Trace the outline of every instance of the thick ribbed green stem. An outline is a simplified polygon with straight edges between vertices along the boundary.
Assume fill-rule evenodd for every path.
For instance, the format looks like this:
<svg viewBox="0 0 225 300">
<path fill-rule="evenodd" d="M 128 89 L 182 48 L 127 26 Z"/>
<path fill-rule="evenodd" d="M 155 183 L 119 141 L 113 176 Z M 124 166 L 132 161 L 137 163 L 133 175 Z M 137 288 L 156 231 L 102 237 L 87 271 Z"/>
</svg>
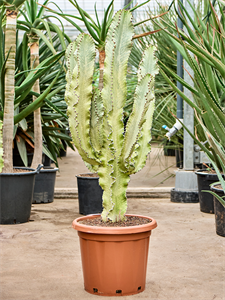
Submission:
<svg viewBox="0 0 225 300">
<path fill-rule="evenodd" d="M 34 111 L 34 154 L 32 163 L 31 168 L 35 168 L 40 164 L 42 163 L 42 135 L 41 116 L 41 112 L 39 107 L 38 109 Z M 39 63 L 39 45 L 38 36 L 37 38 L 36 36 L 35 41 L 33 37 L 30 44 L 29 42 L 31 60 L 30 58 L 31 68 L 35 69 L 34 68 L 38 67 Z M 39 94 L 40 94 L 40 90 L 39 81 L 38 79 L 34 84 L 33 87 L 33 91 Z M 33 96 L 33 101 L 35 101 L 37 97 Z"/>
<path fill-rule="evenodd" d="M 3 173 L 12 173 L 13 171 L 12 149 L 13 143 L 14 111 L 14 92 L 15 88 L 14 85 L 15 65 L 16 43 L 16 26 L 17 12 L 8 10 L 6 12 L 6 18 L 5 41 L 5 55 L 9 54 L 8 59 L 6 63 L 5 82 L 5 99 L 4 108 L 3 131 L 3 142 L 4 158 L 4 162 Z"/>
<path fill-rule="evenodd" d="M 158 71 L 154 54 L 154 47 L 150 46 L 144 51 L 138 72 L 138 82 L 135 92 L 133 109 L 124 132 L 123 109 L 126 102 L 127 92 L 126 82 L 127 66 L 132 44 L 133 29 L 131 12 L 125 11 L 119 11 L 114 17 L 109 28 L 106 41 L 104 64 L 104 74 L 103 78 L 104 86 L 102 90 L 92 87 L 95 58 L 94 40 L 86 34 L 79 35 L 75 42 L 70 45 L 67 50 L 67 82 L 65 98 L 68 105 L 68 113 L 72 138 L 79 153 L 88 166 L 93 165 L 99 176 L 99 183 L 103 190 L 103 208 L 102 217 L 103 221 L 111 220 L 116 222 L 124 219 L 127 207 L 126 192 L 130 175 L 140 170 L 144 165 L 150 149 L 151 129 L 154 109 L 154 78 Z M 103 70 L 103 65 L 99 67 Z"/>
</svg>

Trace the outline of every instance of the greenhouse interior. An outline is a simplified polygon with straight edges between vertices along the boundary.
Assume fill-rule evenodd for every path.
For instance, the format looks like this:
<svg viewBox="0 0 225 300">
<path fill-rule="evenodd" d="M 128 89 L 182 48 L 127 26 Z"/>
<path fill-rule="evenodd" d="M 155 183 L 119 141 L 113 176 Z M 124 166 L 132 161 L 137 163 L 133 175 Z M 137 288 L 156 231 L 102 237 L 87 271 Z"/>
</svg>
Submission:
<svg viewBox="0 0 225 300">
<path fill-rule="evenodd" d="M 225 0 L 110 0 L 0 0 L 0 300 L 38 300 L 105 299 L 112 299 L 119 296 L 123 299 L 180 300 L 224 300 L 225 294 L 225 107 Z"/>
</svg>

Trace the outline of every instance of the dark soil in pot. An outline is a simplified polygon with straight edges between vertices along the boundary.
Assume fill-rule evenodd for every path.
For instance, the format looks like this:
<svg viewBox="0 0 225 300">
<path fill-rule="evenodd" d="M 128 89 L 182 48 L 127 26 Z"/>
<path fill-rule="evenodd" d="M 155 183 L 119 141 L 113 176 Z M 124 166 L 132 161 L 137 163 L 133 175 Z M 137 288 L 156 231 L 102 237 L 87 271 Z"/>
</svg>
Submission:
<svg viewBox="0 0 225 300">
<path fill-rule="evenodd" d="M 101 217 L 97 217 L 93 219 L 87 219 L 83 221 L 80 221 L 81 224 L 83 224 L 91 226 L 111 227 L 119 227 L 136 226 L 150 223 L 151 221 L 151 220 L 136 216 L 127 216 L 125 220 L 117 222 L 113 222 L 109 220 L 107 222 L 103 222 Z"/>
<path fill-rule="evenodd" d="M 58 168 L 49 167 L 45 166 L 44 168 L 40 170 L 39 174 L 36 175 L 34 190 L 33 201 L 34 204 L 43 203 L 48 203 L 53 202 L 54 198 L 54 191 L 55 185 L 56 173 L 58 170 Z"/>
<path fill-rule="evenodd" d="M 196 172 L 198 183 L 199 200 L 200 204 L 200 211 L 206 213 L 214 213 L 214 209 L 213 196 L 212 194 L 206 192 L 202 192 L 202 190 L 206 190 L 210 191 L 210 184 L 211 184 L 218 181 L 218 177 L 216 173 L 209 173 L 211 172 L 205 169 L 201 169 Z"/>
<path fill-rule="evenodd" d="M 0 224 L 15 224 L 27 222 L 29 221 L 31 211 L 31 207 L 33 198 L 34 182 L 35 182 L 36 170 L 28 168 L 23 168 L 19 167 L 14 173 L 1 173 L 0 176 Z M 21 173 L 21 169 L 23 170 Z"/>
<path fill-rule="evenodd" d="M 102 207 L 102 197 L 103 191 L 99 184 L 99 180 L 98 175 L 97 175 L 93 173 L 88 173 L 86 174 L 81 174 L 77 176 L 78 195 L 79 207 L 79 213 L 85 215 L 101 213 L 103 208 Z"/>
<path fill-rule="evenodd" d="M 225 208 L 214 195 L 213 197 L 214 203 L 215 219 L 216 231 L 217 235 L 224 237 L 225 237 Z M 222 185 L 213 185 L 211 188 L 211 190 L 219 196 L 221 197 L 225 196 L 224 192 L 221 186 Z"/>
</svg>

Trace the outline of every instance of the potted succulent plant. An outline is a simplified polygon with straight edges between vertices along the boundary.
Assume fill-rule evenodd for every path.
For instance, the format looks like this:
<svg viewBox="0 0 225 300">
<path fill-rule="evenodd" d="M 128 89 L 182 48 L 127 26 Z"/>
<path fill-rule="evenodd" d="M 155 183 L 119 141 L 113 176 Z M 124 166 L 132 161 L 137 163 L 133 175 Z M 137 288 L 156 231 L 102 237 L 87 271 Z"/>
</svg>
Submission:
<svg viewBox="0 0 225 300">
<path fill-rule="evenodd" d="M 97 74 L 96 78 L 95 86 L 98 86 L 99 90 L 101 91 L 103 87 L 103 77 L 105 54 L 105 47 L 107 34 L 113 17 L 114 11 L 114 0 L 110 1 L 110 2 L 106 9 L 105 9 L 102 22 L 100 22 L 100 17 L 97 12 L 96 3 L 95 6 L 95 13 L 96 21 L 94 21 L 91 15 L 81 8 L 76 0 L 69 0 L 72 5 L 78 10 L 79 16 L 75 15 L 67 14 L 56 12 L 54 12 L 62 17 L 80 32 L 83 33 L 84 31 L 81 27 L 77 25 L 77 21 L 82 22 L 86 29 L 93 39 L 95 43 L 98 54 L 97 68 L 96 73 Z M 92 173 L 80 174 L 77 175 L 78 196 L 79 204 L 79 211 L 81 214 L 102 213 L 102 189 L 99 183 L 99 178 L 97 173 L 92 170 Z M 123 9 L 129 9 L 130 12 L 133 12 L 143 5 L 147 4 L 151 0 L 147 0 L 142 3 L 130 8 L 132 1 L 130 1 Z M 134 28 L 135 27 L 151 19 L 151 17 L 141 21 L 134 24 Z M 146 33 L 133 36 L 133 39 L 141 37 L 143 35 L 147 35 L 151 32 Z M 95 197 L 92 197 L 94 191 Z M 125 108 L 124 111 L 125 114 Z M 125 124 L 125 118 L 124 121 Z"/>
<path fill-rule="evenodd" d="M 126 191 L 131 174 L 136 173 L 144 167 L 150 148 L 152 117 L 154 110 L 154 78 L 158 71 L 153 46 L 148 47 L 144 52 L 138 71 L 138 81 L 134 98 L 133 109 L 125 128 L 123 121 L 123 110 L 126 100 L 126 78 L 128 59 L 130 54 L 134 32 L 131 12 L 122 9 L 116 13 L 111 23 L 106 37 L 104 70 L 102 91 L 92 86 L 96 50 L 94 41 L 90 35 L 82 33 L 77 38 L 74 43 L 70 44 L 67 50 L 67 83 L 65 96 L 68 106 L 68 111 L 70 130 L 75 146 L 84 161 L 92 172 L 97 172 L 99 176 L 99 183 L 103 190 L 103 211 L 101 215 L 84 216 L 73 221 L 73 227 L 77 230 L 80 237 L 81 252 L 83 268 L 85 290 L 93 294 L 102 295 L 124 295 L 135 294 L 144 290 L 145 286 L 149 237 L 152 231 L 157 225 L 154 219 L 147 217 L 126 214 L 127 206 Z M 139 225 L 132 222 L 138 219 Z M 129 222 L 131 226 L 126 226 Z"/>
</svg>

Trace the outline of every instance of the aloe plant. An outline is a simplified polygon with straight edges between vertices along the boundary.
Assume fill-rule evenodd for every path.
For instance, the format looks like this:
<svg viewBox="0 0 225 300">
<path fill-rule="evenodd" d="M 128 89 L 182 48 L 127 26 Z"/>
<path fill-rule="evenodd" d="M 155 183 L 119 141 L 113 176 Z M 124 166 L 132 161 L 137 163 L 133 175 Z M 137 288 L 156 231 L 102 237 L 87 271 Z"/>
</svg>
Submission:
<svg viewBox="0 0 225 300">
<path fill-rule="evenodd" d="M 103 221 L 111 220 L 115 222 L 123 219 L 127 208 L 126 191 L 131 174 L 136 173 L 144 167 L 150 148 L 152 118 L 155 104 L 154 91 L 154 77 L 158 72 L 157 61 L 154 55 L 155 48 L 151 46 L 146 49 L 138 70 L 138 81 L 135 93 L 133 108 L 125 129 L 123 121 L 123 111 L 126 100 L 126 81 L 127 65 L 132 45 L 131 41 L 134 31 L 131 12 L 122 10 L 115 14 L 107 34 L 105 49 L 106 53 L 103 78 L 104 84 L 102 91 L 92 86 L 96 50 L 94 42 L 90 35 L 82 33 L 67 49 L 67 83 L 65 96 L 68 106 L 68 113 L 71 133 L 75 145 L 80 155 L 90 169 L 98 172 L 100 184 L 103 190 L 103 208 L 102 217 Z"/>
<path fill-rule="evenodd" d="M 218 159 L 217 154 L 219 154 L 222 160 L 224 159 L 225 139 L 225 115 L 224 111 L 225 75 L 225 49 L 224 45 L 225 37 L 224 17 L 222 7 L 222 5 L 218 4 L 218 9 L 221 14 L 221 21 L 215 9 L 210 0 L 209 7 L 210 15 L 207 19 L 207 23 L 205 23 L 197 11 L 190 5 L 195 17 L 194 21 L 180 1 L 180 10 L 183 11 L 181 16 L 184 26 L 188 34 L 180 30 L 174 25 L 163 20 L 155 22 L 162 30 L 162 34 L 167 37 L 176 49 L 180 51 L 187 62 L 194 71 L 194 76 L 192 79 L 194 83 L 194 87 L 191 86 L 170 69 L 161 61 L 159 61 L 160 69 L 160 73 L 171 86 L 195 111 L 198 122 L 198 126 L 204 134 L 204 140 L 200 140 L 199 137 L 194 136 L 185 126 L 185 128 L 191 135 L 202 150 L 206 152 L 210 159 L 216 163 L 218 168 L 222 170 L 220 161 Z M 182 92 L 178 89 L 168 76 L 170 76 L 181 82 L 193 95 L 195 101 L 193 102 Z M 189 22 L 193 25 L 194 30 L 189 27 Z M 205 145 L 201 144 L 206 140 L 209 142 Z M 190 52 L 194 53 L 194 57 L 190 56 Z M 198 26 L 196 24 L 197 20 Z"/>
</svg>

